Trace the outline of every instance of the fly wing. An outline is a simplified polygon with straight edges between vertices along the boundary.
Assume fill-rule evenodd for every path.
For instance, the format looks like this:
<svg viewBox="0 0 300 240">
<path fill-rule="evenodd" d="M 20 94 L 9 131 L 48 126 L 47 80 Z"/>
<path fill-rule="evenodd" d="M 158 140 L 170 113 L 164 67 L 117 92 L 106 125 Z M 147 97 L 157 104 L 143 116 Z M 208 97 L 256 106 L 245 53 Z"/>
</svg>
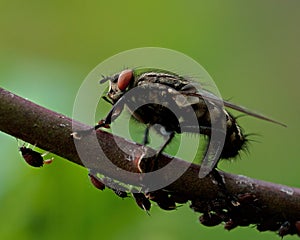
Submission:
<svg viewBox="0 0 300 240">
<path fill-rule="evenodd" d="M 219 154 L 216 154 L 222 152 L 221 145 L 217 143 L 212 143 L 214 144 L 209 144 L 209 146 L 207 150 L 203 160 L 202 161 L 199 173 L 199 178 L 203 178 L 207 176 L 215 167 L 219 160 Z"/>
<path fill-rule="evenodd" d="M 237 105 L 228 101 L 222 99 L 207 91 L 203 89 L 199 90 L 198 88 L 197 92 L 187 91 L 181 91 L 181 94 L 188 96 L 198 97 L 199 98 L 214 102 L 214 103 L 219 104 L 220 104 L 220 106 L 224 105 L 224 106 L 238 111 L 257 118 L 267 121 L 286 127 L 286 125 L 282 123 L 267 117 L 263 115 L 252 111 L 242 106 Z"/>
<path fill-rule="evenodd" d="M 251 111 L 246 108 L 245 107 L 236 105 L 228 101 L 223 101 L 223 102 L 225 106 L 233 109 L 247 114 L 254 117 L 267 121 L 280 125 L 284 127 L 286 127 L 288 126 L 284 124 L 273 119 L 267 117 L 261 114 Z"/>
<path fill-rule="evenodd" d="M 246 108 L 232 103 L 224 100 L 216 96 L 210 92 L 205 90 L 201 88 L 194 88 L 193 84 L 189 84 L 182 88 L 180 92 L 183 96 L 186 96 L 186 100 L 185 104 L 190 103 L 188 104 L 193 104 L 197 103 L 196 98 L 198 98 L 198 102 L 204 99 L 204 100 L 215 103 L 215 105 L 221 107 L 219 108 L 227 107 L 241 112 L 254 117 L 284 126 L 286 127 L 286 125 L 257 113 L 251 111 Z M 202 159 L 201 167 L 199 173 L 199 177 L 202 178 L 206 177 L 212 170 L 215 166 L 219 160 L 219 156 L 217 153 L 221 151 L 220 146 L 223 146 L 217 142 L 209 144 L 209 148 L 208 148 L 203 161 Z"/>
</svg>

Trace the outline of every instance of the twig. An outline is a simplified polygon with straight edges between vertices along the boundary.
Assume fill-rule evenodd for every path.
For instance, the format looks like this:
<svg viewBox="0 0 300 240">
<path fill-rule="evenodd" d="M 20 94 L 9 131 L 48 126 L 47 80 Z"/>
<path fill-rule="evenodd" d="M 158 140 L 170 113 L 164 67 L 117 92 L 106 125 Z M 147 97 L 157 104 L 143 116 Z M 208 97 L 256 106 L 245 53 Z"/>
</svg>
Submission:
<svg viewBox="0 0 300 240">
<path fill-rule="evenodd" d="M 164 187 L 164 191 L 168 191 L 175 199 L 179 196 L 191 201 L 191 207 L 196 211 L 204 213 L 200 219 L 203 224 L 210 226 L 225 222 L 225 228 L 229 230 L 237 226 L 247 226 L 254 223 L 260 231 L 269 230 L 283 232 L 281 235 L 300 233 L 298 227 L 300 219 L 300 189 L 258 180 L 239 175 L 235 175 L 219 171 L 228 192 L 237 199 L 237 203 L 233 204 L 227 201 L 220 189 L 213 176 L 209 175 L 201 180 L 198 176 L 199 172 L 199 166 L 162 154 L 159 158 L 159 167 L 165 166 L 170 162 L 178 169 L 188 169 L 178 179 L 168 186 Z M 136 161 L 128 161 L 135 155 L 125 153 L 121 149 L 126 148 L 128 153 L 139 153 L 143 147 L 137 144 L 103 131 L 97 131 L 97 138 L 103 152 L 99 152 L 99 147 L 95 146 L 93 138 L 88 136 L 80 140 L 76 140 L 77 149 L 71 136 L 72 131 L 72 124 L 77 130 L 88 129 L 87 125 L 77 122 L 61 114 L 52 111 L 35 104 L 10 92 L 0 88 L 0 130 L 8 134 L 37 146 L 60 156 L 74 163 L 94 169 L 108 177 L 132 184 L 139 184 L 140 178 L 136 175 L 120 174 L 120 169 L 135 173 L 140 173 Z M 113 163 L 113 167 L 105 163 L 106 157 Z M 91 158 L 84 165 L 82 159 L 87 157 Z M 79 158 L 77 150 L 84 149 Z M 282 228 L 287 225 L 287 220 L 289 224 L 286 231 Z"/>
</svg>

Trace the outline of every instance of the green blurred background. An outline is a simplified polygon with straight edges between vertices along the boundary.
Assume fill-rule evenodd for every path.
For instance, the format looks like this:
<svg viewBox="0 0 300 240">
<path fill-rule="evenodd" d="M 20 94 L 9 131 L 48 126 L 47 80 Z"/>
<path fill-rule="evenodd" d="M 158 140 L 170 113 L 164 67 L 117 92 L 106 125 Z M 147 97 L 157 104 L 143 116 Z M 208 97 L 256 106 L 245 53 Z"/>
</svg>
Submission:
<svg viewBox="0 0 300 240">
<path fill-rule="evenodd" d="M 202 64 L 214 79 L 224 97 L 231 97 L 232 101 L 264 113 L 287 124 L 288 129 L 249 117 L 240 118 L 240 122 L 246 132 L 259 134 L 249 147 L 249 152 L 232 163 L 221 163 L 220 168 L 230 172 L 246 175 L 255 178 L 300 187 L 298 141 L 300 133 L 299 121 L 300 117 L 298 96 L 300 68 L 299 62 L 300 56 L 300 0 L 262 0 L 242 1 L 238 0 L 184 1 L 152 1 L 148 3 L 140 1 L 33 1 L 0 0 L 0 82 L 2 87 L 55 111 L 71 116 L 74 98 L 83 79 L 101 61 L 121 51 L 139 47 L 152 46 L 169 48 L 185 53 Z M 273 232 L 261 233 L 250 227 L 233 229 L 230 233 L 221 227 L 207 228 L 198 223 L 198 215 L 186 205 L 172 212 L 165 212 L 154 205 L 149 216 L 136 207 L 131 199 L 121 200 L 109 191 L 99 192 L 89 183 L 86 170 L 57 157 L 52 165 L 38 170 L 28 167 L 18 153 L 16 139 L 0 132 L 1 167 L 0 172 L 0 239 L 149 239 L 279 239 Z M 297 239 L 289 236 L 284 239 Z"/>
</svg>

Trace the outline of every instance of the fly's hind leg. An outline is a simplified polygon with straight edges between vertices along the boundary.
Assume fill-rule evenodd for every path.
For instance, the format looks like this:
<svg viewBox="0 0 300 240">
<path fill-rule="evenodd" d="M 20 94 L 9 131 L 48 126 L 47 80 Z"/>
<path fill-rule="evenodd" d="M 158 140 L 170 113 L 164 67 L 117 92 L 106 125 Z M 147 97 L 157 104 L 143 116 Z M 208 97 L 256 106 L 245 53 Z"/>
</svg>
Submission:
<svg viewBox="0 0 300 240">
<path fill-rule="evenodd" d="M 222 177 L 218 171 L 214 168 L 210 173 L 214 180 L 217 181 L 218 186 L 220 190 L 221 195 L 222 195 L 221 197 L 225 198 L 225 199 L 229 206 L 238 207 L 240 204 L 236 197 L 234 195 L 230 194 L 227 188 L 226 187 Z"/>
<path fill-rule="evenodd" d="M 217 140 L 215 142 L 211 144 L 212 149 L 207 149 L 207 151 L 204 158 L 202 159 L 202 163 L 200 169 L 199 178 L 203 178 L 210 174 L 210 175 L 217 183 L 220 190 L 220 195 L 225 198 L 229 205 L 232 206 L 238 206 L 239 204 L 235 196 L 231 195 L 226 187 L 222 177 L 218 171 L 216 169 L 218 163 L 223 150 L 220 146 L 221 142 L 220 144 Z M 182 131 L 189 132 L 195 132 L 200 130 L 200 134 L 208 136 L 210 138 L 212 131 L 211 127 L 207 126 L 197 126 L 196 130 L 193 126 L 185 126 L 184 130 Z M 226 131 L 225 133 L 223 129 L 215 129 L 215 134 L 221 135 L 220 136 L 220 138 L 225 137 Z M 219 154 L 215 154 L 219 151 L 220 151 Z"/>
<path fill-rule="evenodd" d="M 173 131 L 167 132 L 169 131 L 167 131 L 162 127 L 163 129 L 162 128 L 161 133 L 163 130 L 163 132 L 162 136 L 163 135 L 165 139 L 165 142 L 161 145 L 156 154 L 156 157 L 158 157 L 164 150 L 170 142 L 171 142 L 175 135 L 175 132 Z"/>
</svg>

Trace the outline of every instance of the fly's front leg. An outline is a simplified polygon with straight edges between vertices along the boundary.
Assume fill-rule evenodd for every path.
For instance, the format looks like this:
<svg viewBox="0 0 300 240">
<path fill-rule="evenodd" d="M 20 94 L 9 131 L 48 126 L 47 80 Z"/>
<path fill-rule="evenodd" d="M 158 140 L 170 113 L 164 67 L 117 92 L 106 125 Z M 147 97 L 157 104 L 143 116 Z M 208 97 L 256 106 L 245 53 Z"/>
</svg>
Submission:
<svg viewBox="0 0 300 240">
<path fill-rule="evenodd" d="M 76 139 L 81 139 L 82 137 L 90 135 L 93 131 L 98 129 L 102 127 L 106 128 L 110 128 L 110 124 L 120 115 L 124 108 L 125 102 L 125 97 L 122 97 L 115 103 L 105 118 L 105 119 L 99 121 L 98 124 L 93 127 L 86 130 L 82 130 L 74 132 L 71 135 Z"/>
<path fill-rule="evenodd" d="M 141 149 L 142 151 L 137 154 L 138 153 L 134 153 L 133 160 L 134 163 L 137 167 L 140 173 L 143 173 L 147 171 L 147 167 L 145 166 L 148 166 L 147 160 L 148 159 L 144 158 L 147 153 L 147 149 L 142 147 Z M 149 145 L 149 133 L 150 125 L 146 125 L 146 130 L 145 128 L 144 136 L 142 142 L 142 143 L 145 147 L 148 143 Z"/>
</svg>

